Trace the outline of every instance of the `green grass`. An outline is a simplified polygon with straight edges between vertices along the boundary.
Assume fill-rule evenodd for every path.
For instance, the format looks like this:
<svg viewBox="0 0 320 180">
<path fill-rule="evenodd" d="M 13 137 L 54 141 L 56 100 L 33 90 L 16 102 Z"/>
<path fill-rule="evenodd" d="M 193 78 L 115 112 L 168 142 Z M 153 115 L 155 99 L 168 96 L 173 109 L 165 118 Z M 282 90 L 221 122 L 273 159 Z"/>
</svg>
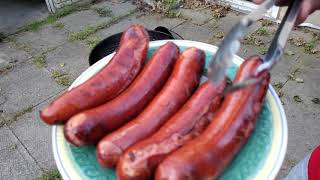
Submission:
<svg viewBox="0 0 320 180">
<path fill-rule="evenodd" d="M 286 162 L 289 166 L 291 168 L 295 166 L 295 165 L 299 162 L 293 159 L 287 159 L 287 162 Z"/>
<path fill-rule="evenodd" d="M 88 26 L 86 27 L 82 30 L 78 32 L 73 32 L 69 34 L 69 40 L 73 41 L 78 40 L 84 40 L 88 38 L 91 35 L 102 29 L 110 27 L 111 25 L 116 23 L 123 19 L 132 15 L 135 11 L 134 9 L 133 11 L 129 12 L 129 13 L 122 16 L 116 17 L 114 17 L 110 20 L 106 22 L 103 22 L 95 26 Z"/>
<path fill-rule="evenodd" d="M 178 1 L 176 0 L 164 0 L 162 1 L 163 7 L 163 8 L 165 11 L 169 11 L 176 8 Z"/>
<path fill-rule="evenodd" d="M 34 57 L 33 62 L 38 68 L 41 68 L 45 66 L 46 64 L 46 57 L 44 53 L 40 53 L 38 54 Z"/>
<path fill-rule="evenodd" d="M 70 79 L 68 75 L 63 75 L 65 76 L 62 76 L 58 78 L 55 79 L 57 83 L 58 84 L 64 86 L 70 86 L 71 84 L 71 83 Z"/>
<path fill-rule="evenodd" d="M 95 46 L 96 45 L 102 40 L 96 36 L 91 36 L 93 37 L 88 37 L 85 41 L 86 45 L 90 48 L 94 48 Z"/>
<path fill-rule="evenodd" d="M 33 106 L 29 105 L 31 106 L 28 106 L 20 110 L 14 114 L 12 120 L 6 123 L 8 124 L 8 123 L 16 121 L 18 118 L 27 113 L 28 113 L 32 112 L 33 108 Z"/>
<path fill-rule="evenodd" d="M 163 0 L 160 5 L 160 8 L 165 16 L 169 18 L 176 18 L 180 16 L 181 14 L 181 12 L 177 10 L 178 0 Z"/>
<path fill-rule="evenodd" d="M 215 19 L 219 19 L 226 16 L 230 9 L 231 9 L 230 6 L 222 6 L 217 4 L 213 6 L 212 9 L 212 15 Z"/>
<path fill-rule="evenodd" d="M 290 42 L 294 45 L 298 47 L 305 45 L 306 43 L 304 39 L 305 38 L 300 37 L 296 37 L 296 38 L 289 39 L 289 43 Z"/>
<path fill-rule="evenodd" d="M 0 32 L 0 42 L 2 42 L 5 38 L 6 40 L 6 35 L 2 32 Z"/>
<path fill-rule="evenodd" d="M 251 33 L 253 34 L 250 34 L 244 37 L 243 42 L 245 44 L 249 45 L 253 45 L 260 46 L 264 44 L 264 42 L 261 38 L 257 37 L 256 38 L 256 33 Z M 262 47 L 260 51 L 262 52 L 263 48 Z"/>
<path fill-rule="evenodd" d="M 86 26 L 84 29 L 78 32 L 72 32 L 69 36 L 69 40 L 73 41 L 78 40 L 84 40 L 89 36 L 92 34 L 93 34 L 98 31 L 98 27 L 96 26 L 97 27 L 93 26 Z"/>
<path fill-rule="evenodd" d="M 260 19 L 262 26 L 266 27 L 264 26 L 268 26 L 272 25 L 272 21 L 266 20 L 267 19 L 262 19 L 261 21 Z"/>
<path fill-rule="evenodd" d="M 256 37 L 252 34 L 245 36 L 244 39 L 244 44 L 252 45 L 255 44 Z"/>
<path fill-rule="evenodd" d="M 318 31 L 314 32 L 312 32 L 313 38 L 316 40 L 320 40 L 320 32 Z"/>
<path fill-rule="evenodd" d="M 60 174 L 58 170 L 57 169 L 53 169 L 53 170 L 48 171 L 41 176 L 36 179 L 38 180 L 60 180 L 62 179 Z"/>
<path fill-rule="evenodd" d="M 300 72 L 300 68 L 295 68 L 288 76 L 290 80 L 295 80 L 298 73 L 299 75 Z"/>
<path fill-rule="evenodd" d="M 166 11 L 164 14 L 166 17 L 171 18 L 175 18 L 180 17 L 181 13 L 180 11 L 174 10 L 168 10 L 170 11 Z"/>
<path fill-rule="evenodd" d="M 12 68 L 16 65 L 12 64 L 6 64 L 5 66 L 1 67 L 0 68 L 0 74 L 2 74 L 2 73 L 10 71 L 12 69 L 14 69 Z"/>
<path fill-rule="evenodd" d="M 10 146 L 11 151 L 12 150 L 16 150 L 17 148 L 17 144 L 14 144 Z"/>
<path fill-rule="evenodd" d="M 256 32 L 257 35 L 264 36 L 269 34 L 268 30 L 264 27 L 260 27 Z"/>
<path fill-rule="evenodd" d="M 112 10 L 111 10 L 107 7 L 98 7 L 94 8 L 94 9 L 100 17 L 113 17 L 113 15 Z"/>
<path fill-rule="evenodd" d="M 313 40 L 304 44 L 304 48 L 305 52 L 312 54 L 313 54 L 312 51 L 316 46 L 316 40 Z"/>
<path fill-rule="evenodd" d="M 65 26 L 66 25 L 60 22 L 57 22 L 52 25 L 52 26 L 59 29 L 63 29 Z"/>
<path fill-rule="evenodd" d="M 62 71 L 55 70 L 53 72 L 52 70 L 52 75 L 51 75 L 57 83 L 58 84 L 64 86 L 69 86 L 71 83 L 69 75 L 66 73 L 60 72 Z"/>
<path fill-rule="evenodd" d="M 285 50 L 284 54 L 288 56 L 292 56 L 296 54 L 292 51 L 288 49 L 286 50 Z"/>
<path fill-rule="evenodd" d="M 61 77 L 62 76 L 66 74 L 61 72 L 62 71 L 55 70 L 53 71 L 52 71 L 51 75 L 54 79 L 57 78 Z"/>
<path fill-rule="evenodd" d="M 31 31 L 35 32 L 36 31 L 37 31 L 42 27 L 45 25 L 50 24 L 52 24 L 63 17 L 68 15 L 74 12 L 79 11 L 85 10 L 89 9 L 88 3 L 84 5 L 76 5 L 68 6 L 62 9 L 56 13 L 48 16 L 44 19 L 37 21 L 35 21 L 20 28 L 18 30 L 16 33 Z"/>
<path fill-rule="evenodd" d="M 225 35 L 224 32 L 220 31 L 219 31 L 215 33 L 214 36 L 215 38 L 219 39 L 223 39 Z"/>
<path fill-rule="evenodd" d="M 30 52 L 32 49 L 31 43 L 24 42 L 20 42 L 13 38 L 7 38 L 7 39 L 14 48 L 28 52 Z"/>
<path fill-rule="evenodd" d="M 285 85 L 281 82 L 276 82 L 278 83 L 274 83 L 273 85 L 276 89 L 280 89 Z"/>
<path fill-rule="evenodd" d="M 293 97 L 294 101 L 298 103 L 304 102 L 303 101 L 300 96 L 296 95 L 294 96 Z"/>
<path fill-rule="evenodd" d="M 284 94 L 282 90 L 282 89 L 284 85 L 282 82 L 276 82 L 278 83 L 274 83 L 273 85 L 275 89 L 275 90 L 279 97 L 282 97 Z"/>
<path fill-rule="evenodd" d="M 261 55 L 265 55 L 267 53 L 268 49 L 269 48 L 262 46 L 264 47 L 260 47 L 258 48 L 259 52 Z"/>
</svg>

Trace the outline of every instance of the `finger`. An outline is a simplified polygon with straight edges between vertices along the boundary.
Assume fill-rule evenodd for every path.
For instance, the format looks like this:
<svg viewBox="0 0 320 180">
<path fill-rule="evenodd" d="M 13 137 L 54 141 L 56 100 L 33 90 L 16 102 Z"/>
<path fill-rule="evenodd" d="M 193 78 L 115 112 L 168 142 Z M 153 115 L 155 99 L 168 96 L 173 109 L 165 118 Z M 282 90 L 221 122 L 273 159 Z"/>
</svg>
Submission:
<svg viewBox="0 0 320 180">
<path fill-rule="evenodd" d="M 253 2 L 257 4 L 260 4 L 265 1 L 263 0 L 253 0 Z"/>
<path fill-rule="evenodd" d="M 303 1 L 300 7 L 300 11 L 299 13 L 295 24 L 298 25 L 302 23 L 306 20 L 309 15 L 310 14 L 314 11 L 313 10 L 312 4 L 307 1 Z"/>
<path fill-rule="evenodd" d="M 289 0 L 276 0 L 275 3 L 277 6 L 287 6 L 289 4 Z M 263 3 L 265 0 L 252 0 L 254 3 L 259 4 Z"/>
</svg>

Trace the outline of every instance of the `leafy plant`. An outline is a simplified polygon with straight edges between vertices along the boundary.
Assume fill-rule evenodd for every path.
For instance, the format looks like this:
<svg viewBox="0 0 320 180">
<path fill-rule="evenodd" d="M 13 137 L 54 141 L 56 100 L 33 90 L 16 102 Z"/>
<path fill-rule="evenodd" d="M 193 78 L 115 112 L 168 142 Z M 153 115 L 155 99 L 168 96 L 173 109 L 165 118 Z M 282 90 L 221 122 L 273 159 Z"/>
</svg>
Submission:
<svg viewBox="0 0 320 180">
<path fill-rule="evenodd" d="M 269 34 L 268 30 L 264 27 L 260 27 L 256 32 L 257 35 L 264 36 Z"/>
<path fill-rule="evenodd" d="M 97 12 L 100 17 L 112 17 L 113 15 L 112 11 L 107 7 L 97 7 L 93 9 Z"/>
<path fill-rule="evenodd" d="M 40 68 L 44 67 L 46 63 L 46 59 L 44 58 L 46 58 L 44 53 L 40 53 L 38 54 L 34 57 L 33 62 L 36 66 Z"/>
<path fill-rule="evenodd" d="M 41 176 L 36 179 L 38 180 L 60 180 L 62 179 L 60 174 L 58 170 L 56 169 L 54 169 L 46 172 Z"/>
</svg>

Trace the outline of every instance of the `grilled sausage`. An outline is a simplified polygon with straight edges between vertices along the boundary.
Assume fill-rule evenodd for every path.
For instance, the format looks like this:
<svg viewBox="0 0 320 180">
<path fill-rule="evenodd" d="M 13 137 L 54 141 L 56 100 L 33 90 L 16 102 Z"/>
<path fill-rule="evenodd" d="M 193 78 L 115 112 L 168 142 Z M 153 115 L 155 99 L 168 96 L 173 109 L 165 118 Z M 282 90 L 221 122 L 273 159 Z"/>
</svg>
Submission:
<svg viewBox="0 0 320 180">
<path fill-rule="evenodd" d="M 74 116 L 65 124 L 64 131 L 64 135 L 69 142 L 77 146 L 97 143 L 100 140 L 107 134 L 125 124 L 139 114 L 156 95 L 161 89 L 170 75 L 176 60 L 179 54 L 179 48 L 173 42 L 168 42 L 157 50 L 145 66 L 142 71 L 128 88 L 116 98 L 98 107 L 85 111 Z"/>
<path fill-rule="evenodd" d="M 148 46 L 148 35 L 145 29 L 139 25 L 132 25 L 122 35 L 119 47 L 116 53 L 108 65 L 95 75 L 82 84 L 65 93 L 52 102 L 40 112 L 40 116 L 44 122 L 51 125 L 54 124 L 66 122 L 70 117 L 84 110 L 95 107 L 102 104 L 115 97 L 125 89 L 126 89 L 139 72 L 146 58 Z"/>
<path fill-rule="evenodd" d="M 156 179 L 159 180 L 189 180 L 216 179 L 221 173 L 246 142 L 255 127 L 257 117 L 260 111 L 269 82 L 270 77 L 268 72 L 265 71 L 256 76 L 262 80 L 260 83 L 252 85 L 238 91 L 226 95 L 224 101 L 206 130 L 199 136 L 192 140 L 170 155 L 159 165 L 156 171 Z M 250 58 L 241 65 L 236 75 L 234 82 L 239 82 L 253 76 L 256 69 L 261 63 L 261 59 L 256 56 Z"/>
<path fill-rule="evenodd" d="M 172 74 L 160 92 L 152 101 L 141 114 L 124 126 L 103 138 L 97 145 L 97 160 L 102 166 L 113 167 L 117 162 L 120 156 L 127 148 L 141 140 L 151 135 L 175 113 L 185 102 L 191 95 L 197 87 L 199 83 L 204 63 L 205 55 L 203 51 L 195 48 L 189 48 L 179 55 Z"/>
<path fill-rule="evenodd" d="M 188 141 L 199 135 L 209 123 L 214 113 L 218 108 L 222 99 L 222 92 L 226 85 L 226 81 L 224 81 L 217 85 L 212 83 L 206 82 L 200 86 L 192 96 L 175 115 L 168 120 L 153 136 L 142 141 L 129 148 L 120 159 L 117 165 L 117 174 L 119 179 L 149 179 L 153 174 L 153 172 L 156 167 L 167 155 L 180 147 Z"/>
</svg>

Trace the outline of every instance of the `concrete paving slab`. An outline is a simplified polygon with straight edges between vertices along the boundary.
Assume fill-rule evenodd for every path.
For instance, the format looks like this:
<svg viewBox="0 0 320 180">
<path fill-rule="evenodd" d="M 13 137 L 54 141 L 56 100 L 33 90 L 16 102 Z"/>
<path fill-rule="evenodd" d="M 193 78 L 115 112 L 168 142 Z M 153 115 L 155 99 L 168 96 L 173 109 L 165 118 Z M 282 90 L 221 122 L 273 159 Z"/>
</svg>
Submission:
<svg viewBox="0 0 320 180">
<path fill-rule="evenodd" d="M 194 24 L 189 21 L 186 22 L 180 25 L 173 29 L 176 32 L 181 35 L 184 39 L 189 40 L 199 41 L 202 42 L 209 43 L 214 33 L 210 29 L 200 26 Z"/>
<path fill-rule="evenodd" d="M 65 17 L 58 21 L 64 24 L 66 29 L 71 32 L 78 32 L 82 30 L 88 26 L 94 26 L 99 24 L 100 23 L 111 19 L 111 17 L 107 17 L 103 18 L 99 17 L 97 13 L 92 10 L 88 10 L 84 11 L 80 11 L 72 14 Z"/>
<path fill-rule="evenodd" d="M 63 45 L 48 53 L 47 52 L 46 58 L 47 66 L 46 68 L 51 72 L 55 70 L 61 71 L 69 74 L 70 76 L 70 82 L 74 81 L 81 73 L 89 67 L 88 58 L 90 51 L 90 50 L 87 46 L 80 42 L 75 42 L 71 43 L 67 43 Z"/>
<path fill-rule="evenodd" d="M 319 137 L 320 135 L 320 124 L 319 120 L 320 110 L 320 105 L 313 102 L 312 100 L 315 98 L 320 98 L 320 79 L 319 75 L 320 65 L 318 60 L 311 55 L 304 55 L 302 59 L 299 68 L 299 73 L 297 73 L 295 77 L 303 80 L 303 83 L 299 83 L 296 81 L 291 80 L 286 83 L 282 90 L 285 93 L 282 99 L 287 116 L 289 132 L 287 155 L 287 157 L 282 170 L 279 175 L 280 176 L 286 175 L 289 170 L 298 162 L 320 143 Z M 301 102 L 299 102 L 301 98 Z"/>
<path fill-rule="evenodd" d="M 68 34 L 66 30 L 62 29 L 55 28 L 50 25 L 47 25 L 38 31 L 34 32 L 26 32 L 19 34 L 14 37 L 18 43 L 23 43 L 31 47 L 30 54 L 34 55 L 58 46 L 62 44 L 67 41 Z"/>
<path fill-rule="evenodd" d="M 34 0 L 30 1 L 26 0 L 1 0 L 0 3 L 0 32 L 5 32 L 3 33 L 9 34 L 13 33 L 20 27 L 36 20 L 39 20 L 46 17 L 49 14 L 46 5 L 45 1 L 41 0 Z"/>
<path fill-rule="evenodd" d="M 112 15 L 115 17 L 121 16 L 127 14 L 132 11 L 138 8 L 129 1 L 122 1 L 117 0 L 115 1 L 104 1 L 100 3 L 98 3 L 92 6 L 92 8 L 107 8 L 111 10 L 112 11 Z"/>
<path fill-rule="evenodd" d="M 234 24 L 239 21 L 244 14 L 243 14 L 236 12 L 232 11 L 228 11 L 227 15 L 224 17 L 217 19 L 213 19 L 211 20 L 207 23 L 202 26 L 213 30 L 220 31 L 224 32 L 225 34 L 229 32 Z"/>
<path fill-rule="evenodd" d="M 2 42 L 4 43 L 0 43 L 0 69 L 1 67 L 1 66 L 6 65 L 10 63 L 12 64 L 22 62 L 32 57 L 31 56 L 29 53 L 28 53 L 22 50 L 20 50 L 16 48 L 11 44 L 13 43 L 7 42 Z"/>
<path fill-rule="evenodd" d="M 5 114 L 8 116 L 12 115 L 17 112 L 27 108 L 30 106 L 35 105 L 51 96 L 53 94 L 60 92 L 63 88 L 57 85 L 50 76 L 50 74 L 42 69 L 35 66 L 32 61 L 28 61 L 28 62 L 20 64 L 13 68 L 12 72 L 8 72 L 5 76 L 0 76 L 1 95 L 5 98 L 5 102 L 1 102 L 0 108 L 3 112 Z"/>
<path fill-rule="evenodd" d="M 210 9 L 202 9 L 204 10 L 197 11 L 190 9 L 180 9 L 181 16 L 179 17 L 184 18 L 191 20 L 191 22 L 197 25 L 202 25 L 208 22 L 212 19 L 213 19 L 212 13 Z"/>
<path fill-rule="evenodd" d="M 97 32 L 97 36 L 101 38 L 105 38 L 111 35 L 118 33 L 127 29 L 130 25 L 135 24 L 140 24 L 147 28 L 152 30 L 159 26 L 163 26 L 169 29 L 171 29 L 185 21 L 185 20 L 177 18 L 170 18 L 162 17 L 162 15 L 156 14 L 151 14 L 143 15 L 140 13 L 135 13 L 134 15 L 130 17 L 125 19 L 118 23 L 113 25 L 110 27 Z"/>
<path fill-rule="evenodd" d="M 37 162 L 44 171 L 52 169 L 56 167 L 55 162 L 53 156 L 51 138 L 51 129 L 52 127 L 46 124 L 40 119 L 39 115 L 39 111 L 54 99 L 50 98 L 37 106 L 33 108 L 32 112 L 24 114 L 24 115 L 19 117 L 16 122 L 13 123 L 9 126 L 20 141 L 25 147 L 31 155 Z"/>
<path fill-rule="evenodd" d="M 140 24 L 144 25 L 149 29 L 153 29 L 159 26 L 163 26 L 169 29 L 171 29 L 179 25 L 185 21 L 184 19 L 178 18 L 169 18 L 159 14 L 147 14 L 143 16 L 142 16 L 137 19 Z"/>
<path fill-rule="evenodd" d="M 11 131 L 7 126 L 0 127 L 0 164 L 1 168 L 0 175 L 1 179 L 13 179 L 17 180 L 34 179 L 40 175 L 42 171 L 34 160 L 29 154 L 28 152 Z"/>
</svg>

